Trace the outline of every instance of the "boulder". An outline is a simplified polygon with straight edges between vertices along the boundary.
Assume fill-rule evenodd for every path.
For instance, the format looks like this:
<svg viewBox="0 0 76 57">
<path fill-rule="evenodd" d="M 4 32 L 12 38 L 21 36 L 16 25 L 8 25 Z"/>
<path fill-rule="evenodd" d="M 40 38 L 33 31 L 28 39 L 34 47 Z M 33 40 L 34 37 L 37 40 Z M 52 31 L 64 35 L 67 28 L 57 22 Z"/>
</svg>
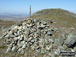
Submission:
<svg viewBox="0 0 76 57">
<path fill-rule="evenodd" d="M 76 35 L 75 35 L 71 33 L 67 36 L 67 39 L 65 40 L 65 44 L 69 47 L 73 48 L 76 44 Z"/>
</svg>

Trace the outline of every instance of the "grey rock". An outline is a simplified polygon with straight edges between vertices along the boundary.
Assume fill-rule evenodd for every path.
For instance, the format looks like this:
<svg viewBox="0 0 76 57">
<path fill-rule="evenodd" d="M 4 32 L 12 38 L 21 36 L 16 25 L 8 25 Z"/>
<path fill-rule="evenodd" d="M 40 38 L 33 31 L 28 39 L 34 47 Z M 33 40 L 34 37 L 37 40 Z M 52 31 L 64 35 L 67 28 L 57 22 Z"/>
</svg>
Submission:
<svg viewBox="0 0 76 57">
<path fill-rule="evenodd" d="M 69 47 L 73 47 L 74 43 L 75 45 L 76 39 L 76 35 L 70 33 L 67 37 L 66 41 L 65 39 L 65 44 Z"/>
<path fill-rule="evenodd" d="M 55 54 L 58 55 L 59 55 L 61 51 L 60 51 L 59 47 L 57 50 L 56 48 Z"/>
<path fill-rule="evenodd" d="M 14 52 L 16 48 L 16 46 L 13 46 L 11 50 Z"/>
</svg>

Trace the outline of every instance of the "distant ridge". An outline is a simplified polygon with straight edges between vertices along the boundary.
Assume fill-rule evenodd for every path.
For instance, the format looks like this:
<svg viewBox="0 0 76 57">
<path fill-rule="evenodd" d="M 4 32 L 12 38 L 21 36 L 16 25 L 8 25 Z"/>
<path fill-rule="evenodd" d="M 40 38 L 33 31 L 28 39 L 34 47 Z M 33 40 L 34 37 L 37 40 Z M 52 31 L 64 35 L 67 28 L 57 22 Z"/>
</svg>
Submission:
<svg viewBox="0 0 76 57">
<path fill-rule="evenodd" d="M 58 8 L 56 9 L 47 9 L 41 10 L 35 13 L 30 17 L 35 18 L 39 18 L 45 20 L 45 19 L 50 20 L 52 20 L 56 22 L 58 26 L 59 25 L 69 27 L 76 27 L 76 14 L 69 11 L 62 9 Z"/>
<path fill-rule="evenodd" d="M 5 13 L 1 14 L 0 15 L 0 20 L 7 20 L 5 21 L 10 20 L 14 21 L 17 20 L 18 21 L 19 20 L 20 21 L 26 18 L 27 16 L 28 18 L 28 13 L 27 15 L 25 14 L 14 14 L 10 13 L 4 14 Z"/>
</svg>

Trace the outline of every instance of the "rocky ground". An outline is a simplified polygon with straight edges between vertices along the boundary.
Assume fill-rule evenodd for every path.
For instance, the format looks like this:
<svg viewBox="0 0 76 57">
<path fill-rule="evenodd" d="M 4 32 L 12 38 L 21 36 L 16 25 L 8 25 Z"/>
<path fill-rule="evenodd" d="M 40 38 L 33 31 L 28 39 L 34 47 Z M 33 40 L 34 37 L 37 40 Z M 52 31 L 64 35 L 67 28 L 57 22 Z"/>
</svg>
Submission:
<svg viewBox="0 0 76 57">
<path fill-rule="evenodd" d="M 54 22 L 51 21 L 50 24 L 48 21 L 40 20 L 29 18 L 27 18 L 27 19 L 23 21 L 19 24 L 17 25 L 13 25 L 9 28 L 4 29 L 6 30 L 3 29 L 0 31 L 4 32 L 0 34 L 2 34 L 1 37 L 2 35 L 0 42 L 1 42 L 0 47 L 0 55 L 1 53 L 0 57 L 63 57 L 59 54 L 62 52 L 75 52 L 76 50 L 76 29 L 72 27 L 71 28 L 61 27 L 54 26 L 53 22 L 54 24 Z M 3 30 L 5 31 L 2 31 Z"/>
</svg>

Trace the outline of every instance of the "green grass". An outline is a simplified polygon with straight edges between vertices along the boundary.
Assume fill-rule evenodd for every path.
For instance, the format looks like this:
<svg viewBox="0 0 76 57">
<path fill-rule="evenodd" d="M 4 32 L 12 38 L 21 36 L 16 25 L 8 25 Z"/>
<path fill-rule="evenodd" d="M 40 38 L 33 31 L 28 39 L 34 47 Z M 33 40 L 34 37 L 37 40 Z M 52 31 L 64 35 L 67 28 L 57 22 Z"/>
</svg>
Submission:
<svg viewBox="0 0 76 57">
<path fill-rule="evenodd" d="M 3 49 L 7 47 L 3 45 L 1 47 L 0 45 L 0 49 Z"/>
</svg>

